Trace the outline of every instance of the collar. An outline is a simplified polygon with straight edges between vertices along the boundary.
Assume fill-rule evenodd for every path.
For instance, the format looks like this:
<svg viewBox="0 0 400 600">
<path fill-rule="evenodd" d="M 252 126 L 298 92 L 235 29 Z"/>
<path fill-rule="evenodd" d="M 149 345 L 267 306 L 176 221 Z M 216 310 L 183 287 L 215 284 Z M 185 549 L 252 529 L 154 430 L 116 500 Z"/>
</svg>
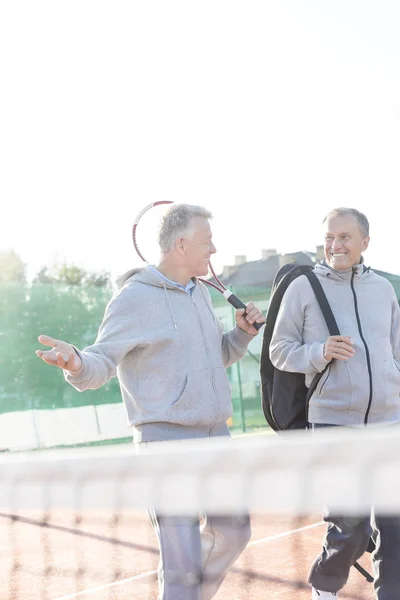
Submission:
<svg viewBox="0 0 400 600">
<path fill-rule="evenodd" d="M 190 279 L 186 286 L 185 286 L 178 282 L 172 280 L 168 278 L 152 265 L 147 265 L 147 269 L 158 276 L 161 280 L 169 284 L 182 290 L 191 295 L 192 291 L 196 284 L 194 280 Z"/>
</svg>

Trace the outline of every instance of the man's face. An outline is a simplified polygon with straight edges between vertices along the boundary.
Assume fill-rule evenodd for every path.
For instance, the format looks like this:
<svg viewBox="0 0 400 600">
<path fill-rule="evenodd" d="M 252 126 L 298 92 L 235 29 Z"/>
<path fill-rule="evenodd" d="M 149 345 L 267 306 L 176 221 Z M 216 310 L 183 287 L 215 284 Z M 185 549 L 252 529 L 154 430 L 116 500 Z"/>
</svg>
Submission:
<svg viewBox="0 0 400 600">
<path fill-rule="evenodd" d="M 212 233 L 208 219 L 200 217 L 193 218 L 193 227 L 191 233 L 183 240 L 185 253 L 185 263 L 193 276 L 203 276 L 207 275 L 210 258 L 212 254 L 217 252 L 212 240 Z"/>
<path fill-rule="evenodd" d="M 325 228 L 325 241 L 324 248 L 325 258 L 328 264 L 334 269 L 339 271 L 348 269 L 355 265 L 359 264 L 361 259 L 361 254 L 368 246 L 369 240 L 369 236 L 363 237 L 357 218 L 351 214 L 346 215 L 332 216 L 327 219 L 324 224 Z"/>
</svg>

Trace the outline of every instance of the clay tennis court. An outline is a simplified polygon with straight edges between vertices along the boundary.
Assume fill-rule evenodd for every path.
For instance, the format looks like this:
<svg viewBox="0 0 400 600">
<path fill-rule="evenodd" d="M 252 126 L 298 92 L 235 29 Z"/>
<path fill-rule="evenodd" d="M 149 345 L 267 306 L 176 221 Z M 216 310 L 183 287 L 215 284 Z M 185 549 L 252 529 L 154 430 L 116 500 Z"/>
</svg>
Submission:
<svg viewBox="0 0 400 600">
<path fill-rule="evenodd" d="M 123 514 L 116 518 L 104 513 L 85 513 L 79 516 L 57 511 L 44 517 L 42 513 L 27 512 L 15 519 L 5 512 L 0 513 L 0 600 L 70 600 L 74 599 L 101 600 L 157 600 L 156 572 L 158 559 L 157 542 L 146 513 Z M 219 600 L 276 600 L 280 599 L 310 600 L 310 589 L 307 583 L 307 574 L 310 563 L 319 551 L 325 527 L 318 516 L 299 519 L 273 515 L 252 515 L 253 536 L 247 548 L 235 564 L 215 598 Z M 370 600 L 374 598 L 373 585 L 353 568 L 350 579 L 340 597 L 344 599 Z M 366 554 L 360 562 L 371 573 L 370 554 Z"/>
</svg>

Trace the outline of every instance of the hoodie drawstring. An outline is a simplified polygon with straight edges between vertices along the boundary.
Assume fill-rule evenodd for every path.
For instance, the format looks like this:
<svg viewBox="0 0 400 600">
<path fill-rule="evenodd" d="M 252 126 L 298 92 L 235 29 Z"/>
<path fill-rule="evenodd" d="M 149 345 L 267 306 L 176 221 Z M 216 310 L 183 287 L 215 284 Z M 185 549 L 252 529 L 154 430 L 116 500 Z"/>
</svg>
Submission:
<svg viewBox="0 0 400 600">
<path fill-rule="evenodd" d="M 203 297 L 208 308 L 212 316 L 214 322 L 216 325 L 216 319 L 215 315 L 205 294 L 201 284 L 199 283 L 198 285 Z"/>
<path fill-rule="evenodd" d="M 174 326 L 175 330 L 179 329 L 178 328 L 177 323 L 176 323 L 174 314 L 166 286 L 164 282 L 162 282 L 167 301 L 171 316 Z"/>
</svg>

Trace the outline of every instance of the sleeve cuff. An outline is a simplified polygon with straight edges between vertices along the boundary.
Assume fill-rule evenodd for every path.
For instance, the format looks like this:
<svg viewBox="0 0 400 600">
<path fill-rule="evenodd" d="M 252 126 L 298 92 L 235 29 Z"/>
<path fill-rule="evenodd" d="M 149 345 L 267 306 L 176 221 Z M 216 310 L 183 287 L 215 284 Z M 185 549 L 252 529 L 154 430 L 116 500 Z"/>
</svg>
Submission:
<svg viewBox="0 0 400 600">
<path fill-rule="evenodd" d="M 309 354 L 310 360 L 313 365 L 318 372 L 322 371 L 330 361 L 325 358 L 323 353 L 324 347 L 324 343 L 314 342 L 310 347 Z"/>
<path fill-rule="evenodd" d="M 74 346 L 73 347 L 75 351 L 81 359 L 81 368 L 77 371 L 73 371 L 63 370 L 64 376 L 67 382 L 73 384 L 78 384 L 82 382 L 87 379 L 88 372 L 87 374 L 88 369 L 85 363 L 84 358 L 81 352 Z"/>
<path fill-rule="evenodd" d="M 232 336 L 231 341 L 238 347 L 245 348 L 243 349 L 247 348 L 247 347 L 251 340 L 253 340 L 255 336 L 247 333 L 240 329 L 239 327 L 235 326 L 235 327 L 232 331 Z"/>
</svg>

